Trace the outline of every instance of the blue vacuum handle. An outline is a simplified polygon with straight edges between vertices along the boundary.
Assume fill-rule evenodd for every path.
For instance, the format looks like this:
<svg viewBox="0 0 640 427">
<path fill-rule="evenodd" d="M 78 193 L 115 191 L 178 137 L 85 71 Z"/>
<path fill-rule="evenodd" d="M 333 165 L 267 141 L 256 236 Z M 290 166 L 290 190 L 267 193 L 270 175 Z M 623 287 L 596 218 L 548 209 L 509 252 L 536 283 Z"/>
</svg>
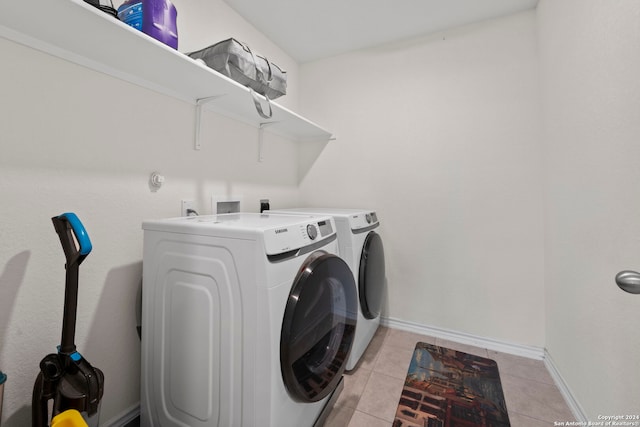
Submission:
<svg viewBox="0 0 640 427">
<path fill-rule="evenodd" d="M 52 218 L 52 222 L 61 242 L 66 259 L 66 279 L 62 336 L 60 348 L 59 352 L 64 355 L 72 355 L 76 350 L 74 340 L 75 331 L 78 293 L 78 288 L 79 266 L 91 251 L 92 247 L 91 242 L 85 229 L 82 223 L 75 214 L 69 212 Z"/>
<path fill-rule="evenodd" d="M 80 247 L 78 251 L 80 255 L 88 255 L 92 249 L 92 245 L 88 235 L 84 226 L 80 220 L 75 213 L 70 212 L 64 213 L 57 218 L 65 220 L 70 224 L 71 228 Z"/>
</svg>

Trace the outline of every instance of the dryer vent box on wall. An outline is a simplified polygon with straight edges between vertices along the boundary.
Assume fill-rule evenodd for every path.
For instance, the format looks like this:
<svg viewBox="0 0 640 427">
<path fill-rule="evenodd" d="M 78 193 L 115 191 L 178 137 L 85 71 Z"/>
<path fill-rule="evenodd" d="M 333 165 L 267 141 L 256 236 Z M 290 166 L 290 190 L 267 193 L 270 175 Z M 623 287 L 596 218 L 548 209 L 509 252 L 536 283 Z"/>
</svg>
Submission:
<svg viewBox="0 0 640 427">
<path fill-rule="evenodd" d="M 212 195 L 212 213 L 216 214 L 235 213 L 240 212 L 241 208 L 242 196 L 231 196 L 231 197 Z"/>
</svg>

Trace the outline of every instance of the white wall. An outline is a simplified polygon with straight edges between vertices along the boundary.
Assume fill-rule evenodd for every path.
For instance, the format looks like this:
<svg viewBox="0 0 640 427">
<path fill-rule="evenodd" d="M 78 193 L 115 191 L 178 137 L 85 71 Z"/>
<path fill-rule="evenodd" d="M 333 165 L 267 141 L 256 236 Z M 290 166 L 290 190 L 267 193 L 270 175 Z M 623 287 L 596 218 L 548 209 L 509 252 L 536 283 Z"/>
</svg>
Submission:
<svg viewBox="0 0 640 427">
<path fill-rule="evenodd" d="M 181 22 L 199 22 L 180 26 L 180 50 L 193 50 L 233 34 L 289 70 L 289 94 L 277 102 L 296 109 L 335 132 L 338 139 L 327 144 L 295 144 L 268 134 L 266 163 L 257 163 L 257 130 L 212 114 L 205 114 L 202 151 L 192 151 L 194 107 L 1 39 L 0 96 L 0 309 L 0 369 L 7 373 L 3 427 L 29 425 L 31 390 L 40 359 L 59 343 L 65 259 L 49 218 L 65 211 L 76 211 L 88 229 L 95 249 L 81 267 L 77 347 L 108 376 L 102 414 L 103 423 L 127 411 L 139 401 L 139 344 L 135 331 L 135 300 L 141 273 L 141 221 L 146 218 L 178 215 L 180 198 L 196 198 L 200 211 L 208 211 L 210 194 L 242 194 L 247 212 L 258 210 L 258 198 L 269 197 L 274 207 L 299 205 L 374 207 L 381 216 L 389 282 L 387 316 L 514 343 L 546 348 L 588 416 L 633 412 L 639 397 L 640 345 L 638 300 L 614 287 L 613 277 L 620 269 L 638 268 L 640 203 L 633 190 L 640 177 L 637 169 L 640 103 L 638 2 L 617 0 L 614 6 L 593 0 L 541 0 L 537 12 L 528 12 L 394 45 L 383 46 L 303 65 L 299 77 L 296 63 L 219 1 L 175 1 Z M 167 184 L 154 194 L 146 183 L 153 169 L 166 174 Z"/>
<path fill-rule="evenodd" d="M 640 399 L 640 297 L 624 293 L 614 284 L 614 274 L 623 269 L 640 270 L 640 201 L 638 197 L 640 142 L 640 3 L 634 0 L 607 2 L 595 0 L 541 0 L 537 10 L 543 95 L 544 143 L 546 163 L 545 268 L 547 325 L 546 346 L 557 367 L 590 420 L 596 421 L 599 415 L 638 414 Z"/>
<path fill-rule="evenodd" d="M 540 136 L 535 14 L 534 10 L 416 40 L 374 48 L 301 65 L 301 105 L 304 112 L 337 134 L 318 156 L 319 147 L 302 146 L 301 200 L 312 206 L 370 207 L 378 210 L 385 249 L 389 294 L 386 316 L 508 342 L 544 347 L 542 167 Z"/>
<path fill-rule="evenodd" d="M 79 308 L 76 341 L 78 348 L 90 362 L 104 371 L 106 379 L 101 418 L 103 425 L 139 403 L 140 345 L 136 332 L 135 301 L 141 278 L 142 242 L 142 219 L 180 215 L 180 199 L 196 199 L 201 213 L 208 213 L 211 195 L 243 195 L 245 211 L 258 211 L 260 198 L 269 197 L 274 203 L 297 203 L 297 144 L 267 133 L 265 163 L 257 163 L 257 130 L 207 112 L 204 119 L 202 151 L 193 151 L 194 107 L 2 39 L 0 49 L 3 59 L 0 69 L 0 268 L 0 369 L 7 374 L 2 427 L 23 427 L 30 424 L 31 392 L 41 358 L 54 351 L 60 340 L 64 286 L 64 254 L 49 218 L 67 211 L 76 212 L 86 227 L 95 249 L 80 267 Z M 239 37 L 260 51 L 280 58 L 292 77 L 289 96 L 281 103 L 295 106 L 297 65 L 221 2 L 208 2 L 200 16 L 213 31 L 202 46 L 231 35 L 214 33 L 233 26 Z M 151 192 L 147 183 L 151 172 L 159 169 L 166 177 L 166 184 L 157 192 Z M 181 16 L 189 14 L 189 1 L 178 5 Z M 180 34 L 189 39 L 185 29 Z"/>
</svg>

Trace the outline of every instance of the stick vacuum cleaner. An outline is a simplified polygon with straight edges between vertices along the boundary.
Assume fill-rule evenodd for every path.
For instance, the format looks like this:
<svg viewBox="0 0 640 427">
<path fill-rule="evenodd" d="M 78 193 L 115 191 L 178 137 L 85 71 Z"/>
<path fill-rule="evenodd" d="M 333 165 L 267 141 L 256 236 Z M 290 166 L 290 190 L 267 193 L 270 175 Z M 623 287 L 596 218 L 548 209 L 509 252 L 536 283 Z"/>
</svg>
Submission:
<svg viewBox="0 0 640 427">
<path fill-rule="evenodd" d="M 82 223 L 74 213 L 65 213 L 52 219 L 56 231 L 59 236 L 66 259 L 66 279 L 61 343 L 57 352 L 44 357 L 40 363 L 40 371 L 35 382 L 32 399 L 32 427 L 47 427 L 52 417 L 70 409 L 74 409 L 81 413 L 90 427 L 97 427 L 99 420 L 99 408 L 104 389 L 104 375 L 100 370 L 94 367 L 76 351 L 74 340 L 76 323 L 78 288 L 79 266 L 91 251 L 92 247 L 90 240 Z M 49 412 L 49 403 L 53 399 L 51 416 Z"/>
</svg>

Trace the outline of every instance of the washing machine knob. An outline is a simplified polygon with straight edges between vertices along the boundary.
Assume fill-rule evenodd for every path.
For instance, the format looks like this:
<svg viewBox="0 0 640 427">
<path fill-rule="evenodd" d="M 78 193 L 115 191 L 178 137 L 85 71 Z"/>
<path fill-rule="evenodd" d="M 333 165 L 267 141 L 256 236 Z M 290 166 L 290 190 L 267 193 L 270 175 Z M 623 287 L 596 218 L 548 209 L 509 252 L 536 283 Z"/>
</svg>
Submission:
<svg viewBox="0 0 640 427">
<path fill-rule="evenodd" d="M 372 222 L 372 218 L 371 214 L 367 213 L 365 216 L 366 221 L 370 224 Z"/>
<path fill-rule="evenodd" d="M 318 232 L 315 226 L 311 224 L 307 225 L 307 233 L 308 235 L 311 240 L 315 240 L 318 234 Z"/>
</svg>

